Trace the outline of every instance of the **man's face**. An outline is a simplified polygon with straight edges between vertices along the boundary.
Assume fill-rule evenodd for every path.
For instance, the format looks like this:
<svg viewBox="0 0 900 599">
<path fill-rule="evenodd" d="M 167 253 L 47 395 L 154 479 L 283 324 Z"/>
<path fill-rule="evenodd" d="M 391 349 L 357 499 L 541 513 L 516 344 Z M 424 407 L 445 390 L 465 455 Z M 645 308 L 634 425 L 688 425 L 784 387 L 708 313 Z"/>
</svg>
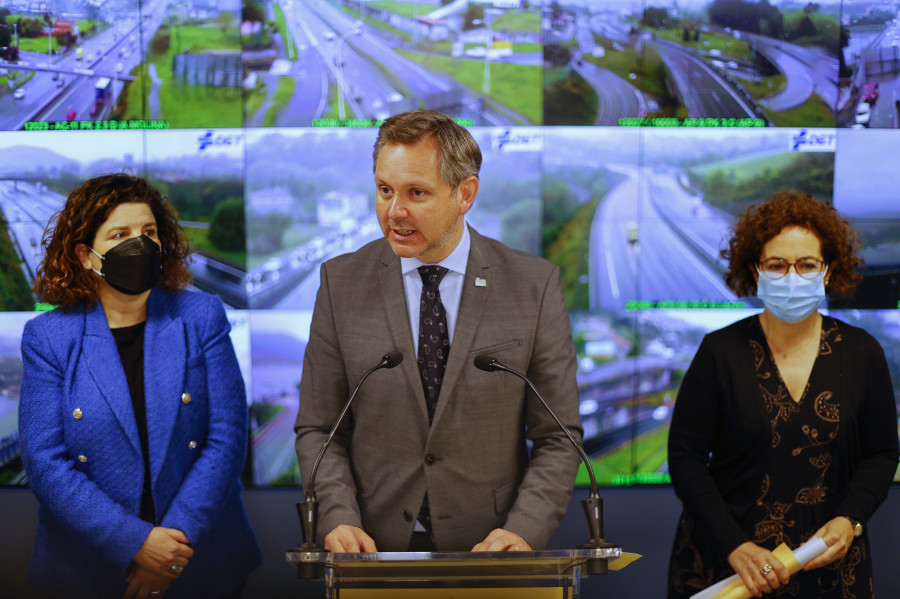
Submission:
<svg viewBox="0 0 900 599">
<path fill-rule="evenodd" d="M 425 263 L 439 262 L 451 253 L 461 239 L 464 222 L 463 216 L 470 208 L 477 192 L 479 182 L 475 176 L 465 179 L 454 193 L 450 185 L 441 178 L 438 149 L 429 137 L 413 145 L 387 144 L 381 150 L 375 167 L 376 207 L 379 223 L 385 236 L 396 254 L 401 257 L 415 257 Z"/>
</svg>

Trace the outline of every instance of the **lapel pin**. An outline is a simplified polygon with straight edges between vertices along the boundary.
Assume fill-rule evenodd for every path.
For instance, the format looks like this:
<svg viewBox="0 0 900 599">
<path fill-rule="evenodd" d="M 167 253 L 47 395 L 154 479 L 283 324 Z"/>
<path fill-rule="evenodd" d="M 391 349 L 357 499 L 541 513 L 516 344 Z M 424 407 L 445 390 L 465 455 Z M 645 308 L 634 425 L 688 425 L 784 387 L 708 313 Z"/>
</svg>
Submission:
<svg viewBox="0 0 900 599">
<path fill-rule="evenodd" d="M 487 280 L 479 277 L 476 277 L 474 283 L 475 287 L 487 287 Z"/>
</svg>

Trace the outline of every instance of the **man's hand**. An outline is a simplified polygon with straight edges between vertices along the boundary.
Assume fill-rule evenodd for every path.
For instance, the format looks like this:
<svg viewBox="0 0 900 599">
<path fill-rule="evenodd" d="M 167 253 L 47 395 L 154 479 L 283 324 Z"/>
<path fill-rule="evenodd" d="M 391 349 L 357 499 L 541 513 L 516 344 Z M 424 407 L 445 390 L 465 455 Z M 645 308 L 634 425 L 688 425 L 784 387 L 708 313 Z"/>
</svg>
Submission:
<svg viewBox="0 0 900 599">
<path fill-rule="evenodd" d="M 804 566 L 804 570 L 811 570 L 824 566 L 845 556 L 854 539 L 853 526 L 848 518 L 840 516 L 830 520 L 813 535 L 823 539 L 828 547 L 825 551 L 808 562 Z"/>
<path fill-rule="evenodd" d="M 170 579 L 176 579 L 195 552 L 189 545 L 189 541 L 181 530 L 159 527 L 154 527 L 133 559 L 137 564 L 155 574 Z M 175 571 L 171 570 L 173 566 L 178 566 Z"/>
<path fill-rule="evenodd" d="M 790 576 L 786 567 L 769 551 L 749 541 L 738 546 L 728 557 L 728 562 L 741 579 L 746 587 L 753 596 L 760 597 L 765 593 L 769 593 L 783 584 L 787 584 Z"/>
<path fill-rule="evenodd" d="M 328 534 L 325 538 L 325 550 L 336 553 L 373 553 L 377 552 L 374 540 L 364 531 L 360 528 L 349 525 L 339 525 Z"/>
<path fill-rule="evenodd" d="M 532 549 L 528 543 L 523 538 L 516 534 L 506 530 L 498 528 L 493 530 L 483 541 L 472 548 L 472 552 L 493 551 L 531 551 Z"/>
</svg>

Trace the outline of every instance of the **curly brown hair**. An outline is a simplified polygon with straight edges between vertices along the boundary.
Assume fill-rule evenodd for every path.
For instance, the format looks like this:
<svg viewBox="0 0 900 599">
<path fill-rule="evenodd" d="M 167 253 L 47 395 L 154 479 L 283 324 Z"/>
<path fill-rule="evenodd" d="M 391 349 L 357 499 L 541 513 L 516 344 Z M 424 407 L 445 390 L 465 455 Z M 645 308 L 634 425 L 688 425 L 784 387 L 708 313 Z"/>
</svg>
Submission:
<svg viewBox="0 0 900 599">
<path fill-rule="evenodd" d="M 179 229 L 176 210 L 144 179 L 125 173 L 118 173 L 95 177 L 86 181 L 70 193 L 64 206 L 49 222 L 42 239 L 43 258 L 31 289 L 44 301 L 68 309 L 83 305 L 91 305 L 96 297 L 96 286 L 100 281 L 91 271 L 84 268 L 75 251 L 76 245 L 82 243 L 91 248 L 98 230 L 117 206 L 126 203 L 143 203 L 149 206 L 156 221 L 158 238 L 160 242 L 162 271 L 157 286 L 171 290 L 182 289 L 191 282 L 192 276 L 188 268 L 190 249 L 188 240 Z"/>
<path fill-rule="evenodd" d="M 737 219 L 726 249 L 721 250 L 721 256 L 729 262 L 724 279 L 729 288 L 740 296 L 750 296 L 756 293 L 757 285 L 754 273 L 764 246 L 786 227 L 795 226 L 803 228 L 814 234 L 820 240 L 823 258 L 828 266 L 827 290 L 829 294 L 850 296 L 862 277 L 859 271 L 864 264 L 856 254 L 860 246 L 858 234 L 845 219 L 841 217 L 832 205 L 817 200 L 808 194 L 791 190 L 786 190 L 771 195 L 765 202 L 751 206 Z"/>
</svg>

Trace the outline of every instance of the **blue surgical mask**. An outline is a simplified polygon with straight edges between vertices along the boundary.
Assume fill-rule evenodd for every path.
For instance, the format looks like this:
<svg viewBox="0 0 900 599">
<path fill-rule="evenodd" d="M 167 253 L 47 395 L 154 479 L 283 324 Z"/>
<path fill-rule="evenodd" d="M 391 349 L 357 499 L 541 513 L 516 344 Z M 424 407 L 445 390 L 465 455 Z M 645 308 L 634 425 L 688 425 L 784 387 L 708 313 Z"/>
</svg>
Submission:
<svg viewBox="0 0 900 599">
<path fill-rule="evenodd" d="M 824 282 L 827 269 L 814 278 L 810 279 L 803 278 L 794 272 L 790 272 L 780 279 L 772 279 L 759 272 L 757 295 L 763 302 L 768 311 L 776 318 L 786 323 L 795 323 L 801 321 L 811 315 L 826 297 Z"/>
</svg>

